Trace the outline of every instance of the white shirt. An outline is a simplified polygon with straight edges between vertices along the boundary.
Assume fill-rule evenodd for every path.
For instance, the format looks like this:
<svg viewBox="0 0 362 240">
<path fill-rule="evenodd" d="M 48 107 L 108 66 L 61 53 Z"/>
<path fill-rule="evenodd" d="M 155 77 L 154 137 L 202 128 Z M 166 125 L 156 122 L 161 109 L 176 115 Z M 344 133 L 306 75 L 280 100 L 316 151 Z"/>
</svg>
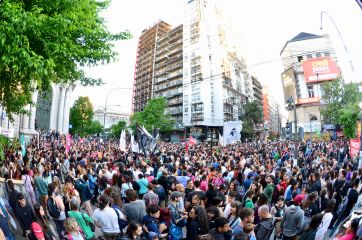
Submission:
<svg viewBox="0 0 362 240">
<path fill-rule="evenodd" d="M 136 171 L 133 171 L 133 175 L 135 180 L 138 180 L 139 179 L 138 175 L 141 174 L 142 174 L 142 172 L 138 170 L 134 170 Z"/>
<path fill-rule="evenodd" d="M 101 211 L 98 207 L 94 212 L 92 218 L 93 218 L 96 224 L 100 226 L 103 232 L 110 233 L 120 233 L 120 231 L 118 223 L 117 215 L 114 209 L 107 206 L 107 207 L 102 210 Z M 121 212 L 117 210 L 119 214 L 120 218 L 124 218 L 124 216 Z"/>
<path fill-rule="evenodd" d="M 225 209 L 223 213 L 225 218 L 228 218 L 230 214 L 230 210 L 231 206 L 229 202 L 225 207 Z"/>
<path fill-rule="evenodd" d="M 322 220 L 321 224 L 319 226 L 315 236 L 315 240 L 323 240 L 326 232 L 327 231 L 333 217 L 333 214 L 329 212 L 330 213 L 325 213 Z"/>
</svg>

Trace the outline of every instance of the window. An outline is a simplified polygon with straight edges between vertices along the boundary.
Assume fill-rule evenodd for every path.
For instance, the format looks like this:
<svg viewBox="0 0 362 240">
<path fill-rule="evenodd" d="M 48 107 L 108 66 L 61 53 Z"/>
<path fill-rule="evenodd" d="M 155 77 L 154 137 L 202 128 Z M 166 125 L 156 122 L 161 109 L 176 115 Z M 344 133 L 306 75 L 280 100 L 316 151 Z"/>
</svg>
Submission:
<svg viewBox="0 0 362 240">
<path fill-rule="evenodd" d="M 314 98 L 314 90 L 312 85 L 309 85 L 308 87 L 307 85 L 308 93 L 309 98 Z"/>
<path fill-rule="evenodd" d="M 316 52 L 316 57 L 319 58 L 321 57 L 321 53 L 319 51 L 317 54 Z"/>
<path fill-rule="evenodd" d="M 307 54 L 307 59 L 311 59 L 312 58 L 312 54 Z"/>
<path fill-rule="evenodd" d="M 200 91 L 200 84 L 193 84 L 192 87 L 192 92 L 195 92 Z"/>
<path fill-rule="evenodd" d="M 192 101 L 199 101 L 201 97 L 200 92 L 196 93 L 193 93 L 192 96 Z"/>
</svg>

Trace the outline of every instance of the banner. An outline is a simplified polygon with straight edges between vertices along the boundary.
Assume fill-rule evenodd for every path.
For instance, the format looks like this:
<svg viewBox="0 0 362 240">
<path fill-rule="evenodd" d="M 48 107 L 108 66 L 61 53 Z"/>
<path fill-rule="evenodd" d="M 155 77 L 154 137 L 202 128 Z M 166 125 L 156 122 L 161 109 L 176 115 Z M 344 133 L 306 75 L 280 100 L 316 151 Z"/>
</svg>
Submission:
<svg viewBox="0 0 362 240">
<path fill-rule="evenodd" d="M 134 136 L 132 134 L 131 137 L 131 142 L 132 152 L 139 153 L 139 147 L 138 143 L 134 140 Z"/>
<path fill-rule="evenodd" d="M 24 134 L 21 134 L 20 137 L 20 141 L 22 156 L 24 157 L 26 153 L 26 147 Z"/>
<path fill-rule="evenodd" d="M 120 150 L 124 152 L 126 151 L 126 135 L 125 130 L 122 130 L 120 138 Z"/>
<path fill-rule="evenodd" d="M 153 131 L 153 135 L 150 134 L 143 126 L 141 127 L 137 126 L 137 135 L 139 147 L 141 152 L 146 155 L 155 153 L 158 149 L 158 145 L 157 142 L 159 137 L 159 133 L 158 129 L 154 129 Z"/>
<path fill-rule="evenodd" d="M 72 138 L 71 134 L 68 133 L 66 137 L 66 152 L 67 154 L 70 150 Z"/>
<path fill-rule="evenodd" d="M 221 136 L 220 132 L 219 135 L 219 145 L 224 146 L 224 143 L 223 136 Z"/>
<path fill-rule="evenodd" d="M 242 129 L 242 122 L 240 121 L 231 121 L 229 122 L 224 122 L 223 133 L 224 133 L 223 137 L 224 145 L 233 144 L 237 142 L 237 141 L 241 139 L 241 137 L 240 133 Z"/>
<path fill-rule="evenodd" d="M 337 64 L 333 59 L 328 57 L 329 58 L 320 58 L 312 59 L 305 61 L 302 62 L 303 68 L 305 81 L 306 83 L 310 83 L 328 80 L 333 80 L 337 78 L 340 74 L 340 72 L 339 68 Z"/>
<path fill-rule="evenodd" d="M 360 139 L 350 139 L 350 157 L 358 156 L 359 155 L 360 145 Z"/>
<path fill-rule="evenodd" d="M 197 140 L 191 136 L 189 138 L 188 144 L 192 146 L 193 145 L 197 144 Z"/>
</svg>

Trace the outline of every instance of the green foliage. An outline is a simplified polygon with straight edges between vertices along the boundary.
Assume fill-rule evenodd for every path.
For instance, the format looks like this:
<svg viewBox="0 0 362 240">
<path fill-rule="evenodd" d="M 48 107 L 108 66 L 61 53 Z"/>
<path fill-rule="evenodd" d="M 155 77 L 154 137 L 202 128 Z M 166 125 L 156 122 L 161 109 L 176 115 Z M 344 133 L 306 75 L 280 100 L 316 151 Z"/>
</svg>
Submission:
<svg viewBox="0 0 362 240">
<path fill-rule="evenodd" d="M 111 136 L 114 138 L 119 138 L 121 134 L 121 132 L 126 126 L 126 122 L 124 121 L 119 121 L 119 122 L 111 126 Z"/>
<path fill-rule="evenodd" d="M 131 117 L 131 127 L 135 132 L 136 127 L 136 123 L 141 126 L 144 126 L 148 131 L 152 131 L 154 127 L 160 129 L 160 132 L 168 132 L 172 130 L 173 125 L 173 121 L 170 120 L 169 114 L 165 114 L 165 110 L 167 106 L 167 101 L 164 97 L 155 98 L 150 100 L 143 111 L 135 113 Z"/>
<path fill-rule="evenodd" d="M 57 83 L 72 83 L 79 80 L 82 85 L 101 85 L 101 80 L 87 78 L 82 70 L 82 67 L 109 63 L 115 59 L 116 53 L 113 49 L 112 41 L 124 39 L 128 39 L 132 36 L 127 32 L 112 34 L 107 30 L 104 19 L 100 16 L 100 12 L 106 9 L 111 1 L 107 0 L 58 0 L 54 1 L 38 0 L 17 1 L 13 0 L 0 0 L 0 103 L 5 109 L 8 115 L 12 120 L 12 114 L 24 112 L 23 107 L 31 102 L 31 94 L 35 89 L 48 90 L 52 82 Z"/>
<path fill-rule="evenodd" d="M 99 122 L 100 121 L 94 120 L 90 122 L 86 124 L 85 123 L 84 130 L 84 135 L 91 135 L 99 133 L 102 133 L 103 131 L 103 125 Z"/>
<path fill-rule="evenodd" d="M 84 97 L 80 96 L 76 101 L 70 110 L 70 124 L 72 124 L 72 128 L 70 130 L 72 134 L 78 134 L 82 136 L 87 135 L 86 128 L 89 132 L 89 128 L 92 124 L 92 119 L 94 114 L 93 111 L 93 107 L 89 99 L 89 97 Z"/>
<path fill-rule="evenodd" d="M 242 132 L 245 138 L 251 138 L 254 136 L 255 132 L 254 130 L 255 124 L 261 123 L 263 119 L 263 116 L 261 104 L 259 101 L 254 101 L 252 102 L 247 102 L 244 106 L 244 111 L 245 113 L 242 120 L 243 122 Z"/>
<path fill-rule="evenodd" d="M 323 100 L 326 106 L 320 110 L 323 116 L 326 123 L 330 123 L 337 124 L 341 125 L 346 136 L 350 138 L 355 137 L 356 127 L 356 123 L 359 118 L 359 113 L 360 111 L 358 105 L 359 101 L 361 101 L 361 92 L 360 94 L 356 83 L 352 83 L 345 84 L 339 79 L 332 81 L 328 81 L 322 84 L 321 88 L 323 95 Z"/>
<path fill-rule="evenodd" d="M 262 104 L 258 101 L 255 101 L 251 102 L 247 102 L 244 106 L 245 115 L 244 113 L 244 119 L 251 120 L 254 124 L 261 123 L 263 119 L 262 106 Z"/>
<path fill-rule="evenodd" d="M 5 155 L 4 154 L 6 150 L 9 150 L 14 151 L 14 150 L 19 148 L 20 146 L 20 144 L 18 140 L 16 139 L 10 139 L 5 136 L 0 134 L 0 165 L 2 165 L 2 163 L 5 159 Z"/>
</svg>

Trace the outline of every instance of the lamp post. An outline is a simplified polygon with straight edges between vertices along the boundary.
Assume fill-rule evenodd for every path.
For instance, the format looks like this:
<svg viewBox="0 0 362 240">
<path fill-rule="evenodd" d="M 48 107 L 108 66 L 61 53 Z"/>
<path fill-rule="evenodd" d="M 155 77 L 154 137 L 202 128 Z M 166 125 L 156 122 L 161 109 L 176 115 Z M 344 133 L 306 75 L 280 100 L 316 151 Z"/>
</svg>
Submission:
<svg viewBox="0 0 362 240">
<path fill-rule="evenodd" d="M 107 107 L 108 98 L 110 94 L 111 93 L 115 90 L 129 90 L 132 88 L 126 88 L 116 87 L 110 90 L 109 91 L 106 96 L 106 99 L 104 109 L 104 118 L 103 127 L 105 128 L 106 119 L 106 115 Z"/>
<path fill-rule="evenodd" d="M 325 15 L 330 19 L 334 26 L 336 30 L 343 45 L 345 51 L 348 57 L 349 64 L 353 74 L 353 78 L 356 78 L 355 77 L 355 73 L 353 64 L 348 51 L 347 47 L 341 34 L 338 27 L 337 26 L 335 22 L 331 16 L 325 11 L 321 11 L 320 16 L 320 30 L 324 29 L 323 28 L 323 15 Z M 356 82 L 355 79 L 353 79 L 353 82 Z"/>
</svg>

